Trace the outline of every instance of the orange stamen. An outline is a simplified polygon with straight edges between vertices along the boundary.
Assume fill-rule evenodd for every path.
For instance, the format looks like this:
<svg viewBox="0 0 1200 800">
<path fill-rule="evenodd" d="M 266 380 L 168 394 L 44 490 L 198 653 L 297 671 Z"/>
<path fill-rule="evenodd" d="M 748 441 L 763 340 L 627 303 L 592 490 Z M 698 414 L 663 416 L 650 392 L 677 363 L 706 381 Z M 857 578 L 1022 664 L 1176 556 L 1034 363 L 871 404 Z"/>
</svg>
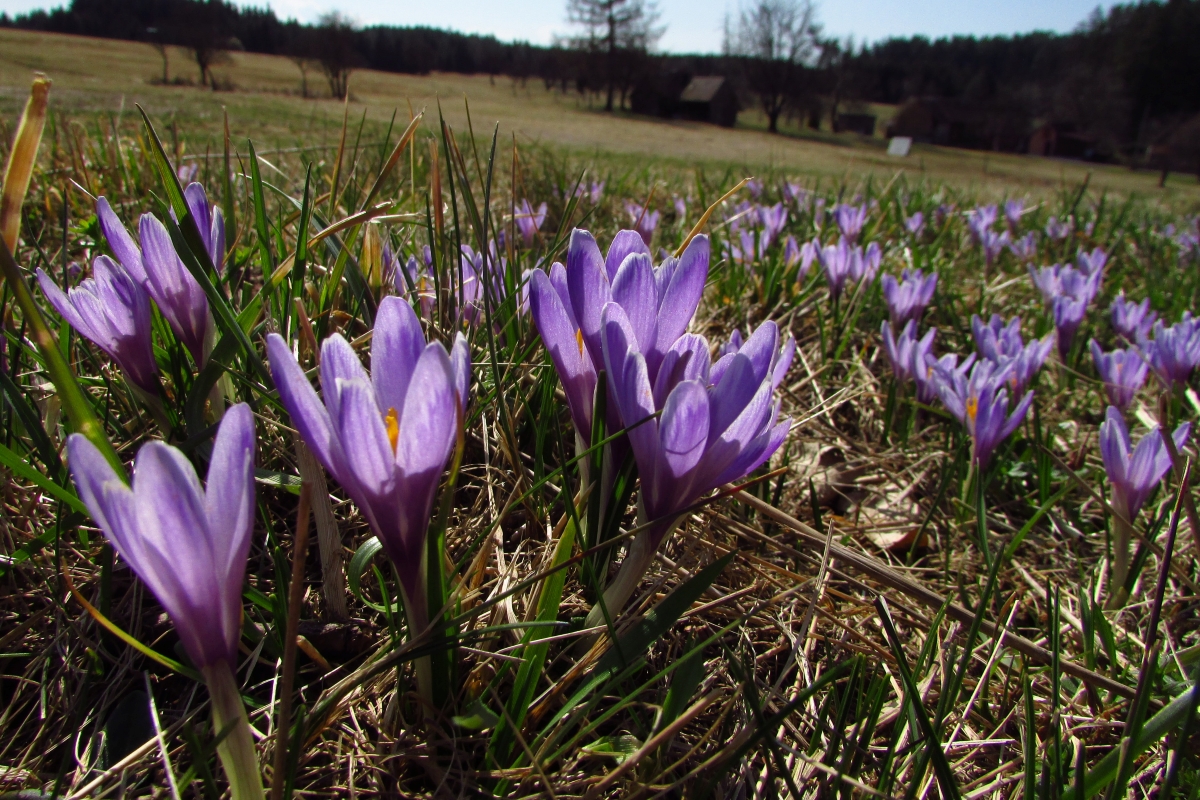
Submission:
<svg viewBox="0 0 1200 800">
<path fill-rule="evenodd" d="M 584 342 L 581 329 L 577 329 L 576 334 L 576 340 L 580 355 L 582 358 L 584 351 Z"/>
<path fill-rule="evenodd" d="M 390 408 L 385 416 L 385 422 L 390 443 L 394 455 L 397 447 L 399 434 L 399 428 L 398 415 L 395 408 Z"/>
<path fill-rule="evenodd" d="M 968 398 L 966 405 L 966 412 L 971 422 L 975 421 L 977 415 L 978 405 L 978 399 L 974 395 Z"/>
</svg>

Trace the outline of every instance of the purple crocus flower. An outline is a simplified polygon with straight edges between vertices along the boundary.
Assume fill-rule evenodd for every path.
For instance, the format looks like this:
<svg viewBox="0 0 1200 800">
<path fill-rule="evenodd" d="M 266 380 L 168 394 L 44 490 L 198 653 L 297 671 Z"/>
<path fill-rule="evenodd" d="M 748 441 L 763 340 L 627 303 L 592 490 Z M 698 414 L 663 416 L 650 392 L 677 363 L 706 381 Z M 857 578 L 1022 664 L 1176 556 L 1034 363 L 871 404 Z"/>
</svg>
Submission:
<svg viewBox="0 0 1200 800">
<path fill-rule="evenodd" d="M 425 256 L 422 264 L 415 255 L 410 255 L 407 261 L 403 261 L 399 253 L 393 253 L 389 245 L 385 243 L 382 250 L 382 257 L 385 279 L 389 279 L 393 282 L 397 295 L 418 303 L 421 317 L 427 320 L 431 318 L 436 299 L 433 282 L 429 274 L 431 258 L 428 246 L 425 246 Z"/>
<path fill-rule="evenodd" d="M 589 199 L 591 203 L 595 204 L 599 203 L 602 197 L 605 186 L 605 181 L 593 182 L 589 185 L 581 183 L 577 188 L 575 193 L 577 197 L 585 197 Z"/>
<path fill-rule="evenodd" d="M 1036 235 L 1032 230 L 1022 237 L 1017 238 L 1010 242 L 1008 246 L 1011 253 L 1019 260 L 1027 263 L 1035 260 L 1037 256 L 1037 248 Z"/>
<path fill-rule="evenodd" d="M 1128 428 L 1121 413 L 1115 406 L 1109 406 L 1099 432 L 1101 456 L 1113 490 L 1111 505 L 1116 514 L 1113 524 L 1111 593 L 1107 605 L 1111 608 L 1119 607 L 1126 599 L 1130 556 L 1130 546 L 1133 536 L 1132 523 L 1151 494 L 1171 467 L 1171 459 L 1160 428 L 1156 425 L 1132 448 Z M 1189 438 L 1191 423 L 1183 423 L 1171 434 L 1177 452 L 1181 450 Z"/>
<path fill-rule="evenodd" d="M 789 234 L 784 240 L 783 255 L 783 259 L 786 266 L 791 267 L 800 262 L 802 256 L 801 249 L 793 235 Z M 802 269 L 800 278 L 808 271 L 806 269 Z"/>
<path fill-rule="evenodd" d="M 681 221 L 686 219 L 687 213 L 687 201 L 682 196 L 676 196 L 673 201 L 676 214 L 677 220 Z"/>
<path fill-rule="evenodd" d="M 205 188 L 197 181 L 188 184 L 184 190 L 184 196 L 191 215 L 195 221 L 206 250 L 213 265 L 218 273 L 223 273 L 225 256 L 225 223 L 222 210 L 217 206 L 209 204 Z"/>
<path fill-rule="evenodd" d="M 844 237 L 851 242 L 857 241 L 867 219 L 867 208 L 866 204 L 857 206 L 843 203 L 836 206 L 833 210 L 834 217 Z"/>
<path fill-rule="evenodd" d="M 192 163 L 180 164 L 176 170 L 176 176 L 181 184 L 186 184 L 193 181 L 199 170 L 199 164 L 193 161 Z"/>
<path fill-rule="evenodd" d="M 764 190 L 764 185 L 762 181 L 752 177 L 747 183 L 746 186 L 752 197 L 756 199 L 760 197 Z"/>
<path fill-rule="evenodd" d="M 782 194 L 788 201 L 794 203 L 801 210 L 807 207 L 811 198 L 811 194 L 802 184 L 785 181 L 782 185 Z"/>
<path fill-rule="evenodd" d="M 1023 349 L 1024 345 L 1020 332 L 1021 322 L 1020 317 L 1015 317 L 1006 325 L 998 313 L 993 315 L 987 324 L 977 315 L 972 316 L 971 324 L 978 351 L 981 356 L 997 363 L 1013 358 Z"/>
<path fill-rule="evenodd" d="M 1150 310 L 1150 301 L 1148 297 L 1139 303 L 1127 301 L 1122 291 L 1114 300 L 1110 310 L 1113 328 L 1130 343 L 1137 343 L 1147 339 L 1158 315 Z"/>
<path fill-rule="evenodd" d="M 967 225 L 968 231 L 977 244 L 982 244 L 983 235 L 985 231 L 991 231 L 997 219 L 998 212 L 996 205 L 988 205 L 979 207 L 967 212 Z"/>
<path fill-rule="evenodd" d="M 913 376 L 917 389 L 916 395 L 918 402 L 928 405 L 938 398 L 940 382 L 939 374 L 943 372 L 952 376 L 955 381 L 964 381 L 976 359 L 976 353 L 969 354 L 959 365 L 957 353 L 950 353 L 936 359 L 930 351 L 923 354 L 923 362 L 914 358 L 913 369 Z"/>
<path fill-rule="evenodd" d="M 1045 227 L 1045 233 L 1049 238 L 1059 240 L 1068 238 L 1072 234 L 1074 227 L 1074 218 L 1069 216 L 1061 221 L 1056 216 L 1051 216 L 1048 221 Z"/>
<path fill-rule="evenodd" d="M 1091 276 L 1102 272 L 1107 262 L 1108 256 L 1106 252 L 1101 248 L 1097 247 L 1090 252 L 1082 250 L 1079 251 L 1076 258 L 1076 264 L 1078 271 L 1087 276 Z"/>
<path fill-rule="evenodd" d="M 466 405 L 471 359 L 465 338 L 459 333 L 450 354 L 439 341 L 427 344 L 420 323 L 412 307 L 398 297 L 387 296 L 380 303 L 372 339 L 370 375 L 348 342 L 338 333 L 326 339 L 321 347 L 320 376 L 324 399 L 323 406 L 282 336 L 269 334 L 267 348 L 271 370 L 283 405 L 314 455 L 356 503 L 398 571 L 414 633 L 423 630 L 428 615 L 423 580 L 423 548 L 439 479 L 454 449 L 460 418 Z"/>
<path fill-rule="evenodd" d="M 648 526 L 633 540 L 618 575 L 604 592 L 604 606 L 611 615 L 623 608 L 663 539 L 678 522 L 682 511 L 719 485 L 739 479 L 766 462 L 785 440 L 791 422 L 778 420 L 779 404 L 771 398 L 780 372 L 779 332 L 773 322 L 763 323 L 735 353 L 728 354 L 709 371 L 707 341 L 696 335 L 683 336 L 673 345 L 657 380 L 652 380 L 647 361 L 639 347 L 635 323 L 617 303 L 607 303 L 602 313 L 604 363 L 638 468 L 640 483 L 638 519 Z M 599 604 L 589 615 L 588 624 L 598 624 L 603 612 Z"/>
<path fill-rule="evenodd" d="M 816 254 L 824 269 L 832 298 L 836 301 L 842 293 L 848 281 L 870 283 L 874 278 L 881 260 L 881 251 L 877 243 L 871 243 L 865 252 L 861 246 L 851 246 L 847 238 L 841 237 L 837 244 L 827 246 Z"/>
<path fill-rule="evenodd" d="M 153 352 L 149 295 L 133 278 L 107 256 L 99 256 L 94 261 L 92 278 L 86 279 L 65 294 L 40 267 L 36 274 L 43 293 L 56 310 L 82 335 L 91 341 L 116 362 L 134 386 L 152 396 L 159 393 L 158 368 Z"/>
<path fill-rule="evenodd" d="M 986 469 L 997 446 L 1019 426 L 1031 406 L 1033 393 L 1028 390 L 1010 414 L 1008 393 L 1005 387 L 1011 366 L 997 368 L 990 360 L 977 361 L 966 380 L 960 373 L 937 367 L 938 393 L 944 405 L 967 429 L 972 439 L 974 459 L 981 469 Z"/>
<path fill-rule="evenodd" d="M 139 223 L 140 249 L 118 218 L 105 198 L 99 197 L 96 207 L 100 225 L 117 261 L 147 291 L 174 332 L 191 354 L 198 368 L 205 364 L 215 336 L 215 326 L 203 289 L 184 265 L 175 250 L 166 227 L 153 214 L 143 214 Z"/>
<path fill-rule="evenodd" d="M 928 372 L 928 360 L 931 354 L 933 340 L 936 335 L 936 328 L 931 328 L 918 340 L 916 336 L 916 320 L 908 320 L 898 337 L 894 337 L 891 325 L 886 321 L 881 324 L 881 334 L 883 339 L 885 352 L 889 360 L 896 381 L 902 383 L 916 379 L 919 373 Z"/>
<path fill-rule="evenodd" d="M 67 443 L 69 465 L 81 498 L 112 545 L 168 611 L 190 660 L 202 670 L 222 662 L 235 666 L 241 627 L 242 588 L 255 514 L 253 473 L 255 437 L 253 416 L 247 404 L 237 404 L 224 414 L 215 439 L 209 466 L 207 492 L 201 489 L 194 467 L 181 451 L 160 441 L 148 441 L 138 452 L 132 486 L 128 486 L 94 444 L 81 434 L 71 434 Z"/>
<path fill-rule="evenodd" d="M 1008 231 L 997 232 L 992 229 L 988 228 L 980 231 L 978 241 L 984 255 L 986 266 L 991 266 L 1010 241 L 1010 236 Z"/>
<path fill-rule="evenodd" d="M 1148 366 L 1138 353 L 1136 348 L 1118 349 L 1108 353 L 1103 352 L 1094 339 L 1088 343 L 1110 405 L 1123 411 L 1128 408 L 1136 393 L 1144 383 L 1148 372 Z"/>
<path fill-rule="evenodd" d="M 763 206 L 758 209 L 759 220 L 762 226 L 765 241 L 762 246 L 764 250 L 781 234 L 787 222 L 788 214 L 787 210 L 782 203 L 777 203 L 773 206 Z"/>
<path fill-rule="evenodd" d="M 1153 326 L 1154 338 L 1141 343 L 1142 355 L 1167 389 L 1171 390 L 1185 385 L 1193 370 L 1200 365 L 1200 320 L 1191 317 L 1186 311 L 1179 323 L 1165 327 L 1160 319 Z"/>
<path fill-rule="evenodd" d="M 1020 218 L 1024 211 L 1024 201 L 1020 199 L 1008 199 L 1004 205 L 1004 212 L 1007 224 L 1010 230 L 1015 235 L 1020 223 Z"/>
<path fill-rule="evenodd" d="M 1100 449 L 1106 472 L 1113 487 L 1113 507 L 1130 522 L 1135 518 L 1151 493 L 1171 467 L 1170 457 L 1158 426 L 1153 427 L 1132 449 L 1129 432 L 1121 412 L 1115 407 L 1109 406 L 1099 432 Z M 1172 435 L 1177 452 L 1184 447 L 1190 434 L 1191 422 L 1179 426 Z"/>
<path fill-rule="evenodd" d="M 532 271 L 530 283 L 531 314 L 564 387 L 576 432 L 582 442 L 591 435 L 597 364 L 603 364 L 600 309 L 613 300 L 625 307 L 641 336 L 653 379 L 671 346 L 684 334 L 701 298 L 709 264 L 709 239 L 703 235 L 694 238 L 680 259 L 667 258 L 657 270 L 651 265 L 649 249 L 635 231 L 620 231 L 614 239 L 606 261 L 590 233 L 575 229 L 568 248 L 567 267 L 552 265 L 549 276 L 539 270 Z M 616 404 L 610 404 L 611 423 L 621 422 Z"/>
<path fill-rule="evenodd" d="M 905 219 L 905 227 L 909 233 L 915 238 L 919 238 L 923 231 L 925 225 L 924 212 L 918 211 Z"/>
<path fill-rule="evenodd" d="M 936 289 L 938 277 L 936 272 L 932 272 L 926 277 L 920 269 L 903 269 L 899 283 L 892 274 L 884 274 L 881 279 L 883 295 L 888 308 L 892 326 L 899 327 L 911 320 L 918 320 L 931 300 Z"/>
<path fill-rule="evenodd" d="M 1030 265 L 1029 272 L 1034 283 L 1051 309 L 1055 324 L 1060 358 L 1065 362 L 1075 335 L 1084 318 L 1088 306 L 1097 294 L 1103 273 L 1100 269 L 1090 273 L 1085 273 L 1071 266 L 1054 265 L 1036 270 Z"/>
<path fill-rule="evenodd" d="M 626 202 L 626 209 L 637 232 L 648 248 L 661 216 L 658 211 L 652 211 L 636 203 Z"/>
<path fill-rule="evenodd" d="M 516 212 L 514 218 L 526 248 L 532 246 L 535 237 L 547 217 L 547 204 L 543 201 L 535 211 L 528 199 L 523 199 L 516 207 Z"/>
<path fill-rule="evenodd" d="M 628 435 L 638 466 L 642 487 L 641 500 L 645 522 L 657 521 L 650 534 L 653 551 L 681 511 L 714 488 L 748 474 L 767 460 L 784 441 L 790 422 L 778 420 L 779 403 L 772 400 L 774 376 L 780 352 L 778 331 L 773 322 L 764 322 L 737 352 L 724 357 L 730 361 L 710 390 L 709 371 L 701 358 L 691 358 L 687 370 L 672 371 L 670 379 L 651 386 L 645 358 L 638 348 L 633 325 L 619 305 L 610 302 L 603 311 L 605 363 L 623 419 L 627 420 Z M 707 352 L 707 343 L 695 336 L 697 342 L 681 352 Z M 637 424 L 661 410 L 662 417 Z"/>
<path fill-rule="evenodd" d="M 181 451 L 160 441 L 147 442 L 138 452 L 132 485 L 127 485 L 97 448 L 81 434 L 72 434 L 67 441 L 68 462 L 80 497 L 114 548 L 166 609 L 188 657 L 202 673 L 212 698 L 214 730 L 232 729 L 217 749 L 236 800 L 263 798 L 261 776 L 250 730 L 234 674 L 242 619 L 242 589 L 255 516 L 254 483 L 255 420 L 247 404 L 237 404 L 224 413 L 213 444 L 206 489 L 202 489 L 194 467 Z"/>
<path fill-rule="evenodd" d="M 986 325 L 976 314 L 972 316 L 972 329 L 979 353 L 982 357 L 991 361 L 997 368 L 1009 367 L 1007 384 L 1013 396 L 1022 394 L 1043 365 L 1053 345 L 1051 337 L 1025 344 L 1020 334 L 1020 317 L 1014 317 L 1006 326 L 999 315 L 994 315 Z"/>
</svg>

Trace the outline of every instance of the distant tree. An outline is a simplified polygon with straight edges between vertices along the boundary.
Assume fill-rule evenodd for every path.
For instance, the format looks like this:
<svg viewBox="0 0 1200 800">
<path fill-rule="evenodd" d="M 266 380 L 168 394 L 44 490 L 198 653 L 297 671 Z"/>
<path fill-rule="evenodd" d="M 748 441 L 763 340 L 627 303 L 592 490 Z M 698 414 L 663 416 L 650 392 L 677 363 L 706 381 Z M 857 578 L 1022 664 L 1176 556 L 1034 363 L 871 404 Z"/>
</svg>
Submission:
<svg viewBox="0 0 1200 800">
<path fill-rule="evenodd" d="M 794 99 L 805 67 L 813 62 L 818 52 L 818 38 L 820 31 L 813 0 L 751 0 L 750 5 L 740 7 L 736 20 L 726 19 L 724 49 L 727 55 L 738 57 L 742 63 L 748 88 L 758 99 L 772 132 L 778 132 L 778 119 Z"/>
<path fill-rule="evenodd" d="M 211 70 L 212 66 L 228 61 L 226 50 L 229 45 L 230 36 L 225 25 L 224 13 L 227 9 L 221 2 L 194 2 L 178 4 L 164 26 L 177 42 L 190 50 L 200 72 L 201 84 L 216 87 Z"/>
<path fill-rule="evenodd" d="M 606 96 L 605 109 L 612 112 L 616 92 L 621 88 L 623 73 L 622 62 L 627 56 L 644 54 L 652 49 L 666 29 L 658 25 L 659 13 L 653 0 L 568 0 L 567 9 L 568 22 L 582 28 L 582 34 L 566 40 L 570 46 L 596 56 L 601 65 Z"/>
<path fill-rule="evenodd" d="M 316 56 L 327 79 L 333 97 L 343 99 L 347 96 L 350 74 L 361 62 L 356 43 L 356 26 L 349 17 L 337 11 L 332 11 L 322 15 L 319 19 L 316 34 Z"/>
</svg>

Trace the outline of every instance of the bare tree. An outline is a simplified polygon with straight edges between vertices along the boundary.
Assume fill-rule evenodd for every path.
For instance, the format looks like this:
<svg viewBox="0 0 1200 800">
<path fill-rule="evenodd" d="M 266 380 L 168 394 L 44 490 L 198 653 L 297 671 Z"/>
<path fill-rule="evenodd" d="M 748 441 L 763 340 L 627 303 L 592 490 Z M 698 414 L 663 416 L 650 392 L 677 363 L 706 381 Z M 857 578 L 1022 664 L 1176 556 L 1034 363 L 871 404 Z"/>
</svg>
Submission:
<svg viewBox="0 0 1200 800">
<path fill-rule="evenodd" d="M 657 25 L 659 13 L 653 0 L 568 0 L 567 15 L 569 22 L 582 28 L 583 34 L 566 39 L 569 45 L 600 57 L 603 65 L 603 75 L 606 94 L 606 110 L 611 111 L 621 72 L 621 62 L 626 54 L 643 54 L 653 48 L 666 29 Z"/>
<path fill-rule="evenodd" d="M 321 16 L 318 21 L 316 50 L 317 58 L 328 81 L 332 96 L 338 99 L 343 99 L 347 96 L 350 74 L 360 63 L 360 56 L 355 46 L 356 32 L 354 22 L 347 16 L 337 11 L 331 11 Z"/>
<path fill-rule="evenodd" d="M 742 59 L 749 88 L 758 98 L 771 132 L 778 132 L 778 119 L 798 92 L 801 78 L 805 67 L 811 65 L 817 56 L 820 27 L 816 20 L 816 11 L 812 0 L 752 0 L 750 5 L 741 7 L 736 20 L 726 19 L 724 47 L 726 54 Z"/>
</svg>

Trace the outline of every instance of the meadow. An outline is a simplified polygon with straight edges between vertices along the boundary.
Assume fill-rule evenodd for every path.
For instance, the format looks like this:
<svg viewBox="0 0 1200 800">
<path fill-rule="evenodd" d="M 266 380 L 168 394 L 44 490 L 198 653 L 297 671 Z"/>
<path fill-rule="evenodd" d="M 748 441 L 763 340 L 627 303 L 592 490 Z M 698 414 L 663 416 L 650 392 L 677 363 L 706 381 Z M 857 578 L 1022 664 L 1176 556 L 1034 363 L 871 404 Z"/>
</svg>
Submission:
<svg viewBox="0 0 1200 800">
<path fill-rule="evenodd" d="M 1200 784 L 1195 717 L 1200 698 L 1200 529 L 1191 463 L 1196 451 L 1200 226 L 1195 182 L 1107 167 L 922 147 L 900 165 L 875 141 L 768 136 L 764 132 L 603 116 L 566 97 L 500 77 L 355 75 L 349 104 L 295 96 L 299 74 L 289 61 L 236 53 L 216 72 L 231 92 L 151 83 L 162 63 L 148 46 L 0 30 L 0 98 L 6 171 L 0 215 L 4 331 L 0 636 L 0 796 L 27 797 L 802 797 L 989 798 L 1194 797 Z M 26 103 L 32 69 L 52 77 L 48 104 Z M 172 75 L 191 73 L 183 52 L 171 52 Z"/>
</svg>

